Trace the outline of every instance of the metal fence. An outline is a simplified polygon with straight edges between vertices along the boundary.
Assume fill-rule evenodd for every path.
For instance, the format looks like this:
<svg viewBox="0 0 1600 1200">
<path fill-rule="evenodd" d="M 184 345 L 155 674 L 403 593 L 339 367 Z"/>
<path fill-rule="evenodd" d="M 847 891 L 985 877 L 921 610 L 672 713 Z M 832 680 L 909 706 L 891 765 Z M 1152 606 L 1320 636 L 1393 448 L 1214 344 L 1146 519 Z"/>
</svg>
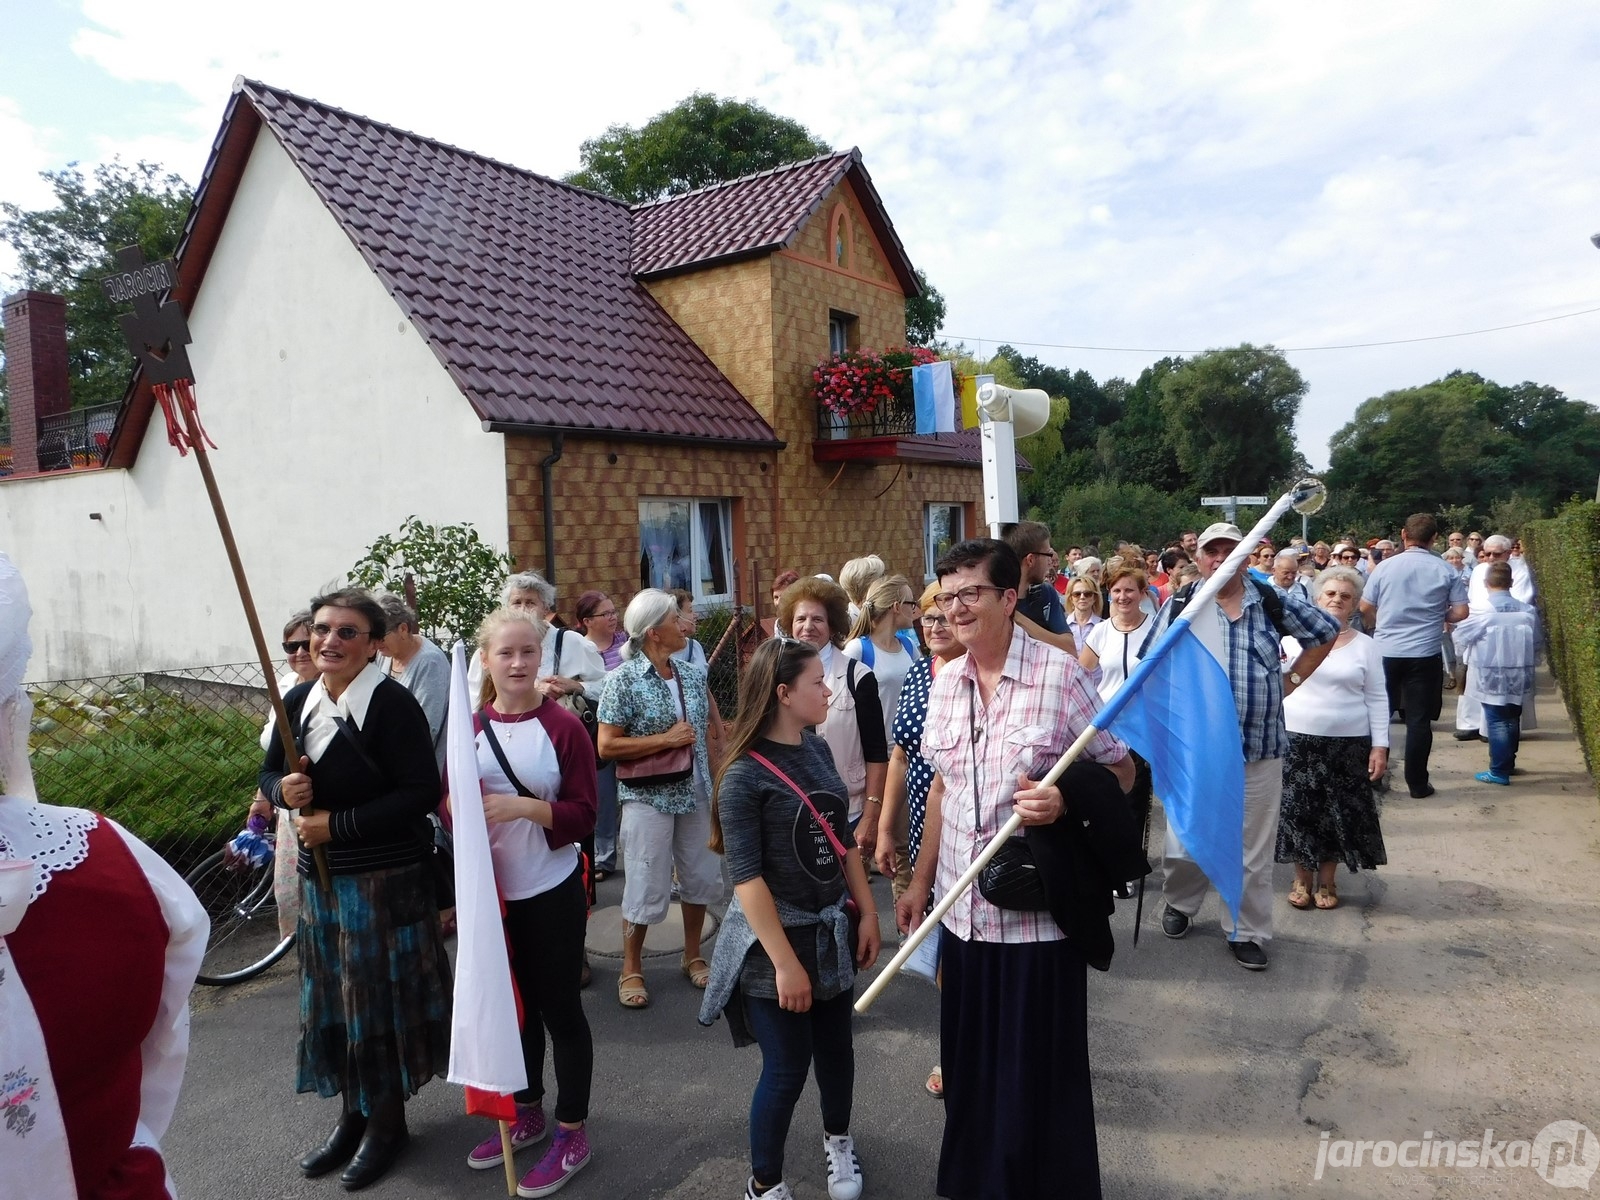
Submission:
<svg viewBox="0 0 1600 1200">
<path fill-rule="evenodd" d="M 269 706 L 259 664 L 228 665 L 28 685 L 34 708 L 30 751 L 38 795 L 46 801 L 88 808 L 117 820 L 156 849 L 180 872 L 185 872 L 244 826 L 262 756 L 258 739 Z"/>
<path fill-rule="evenodd" d="M 27 685 L 34 707 L 30 751 L 38 795 L 46 801 L 91 809 L 119 821 L 160 853 L 183 874 L 244 827 L 262 758 L 259 736 L 270 706 L 258 664 L 232 664 Z M 707 649 L 709 685 L 726 720 L 736 716 L 742 665 L 762 632 L 750 615 L 730 609 L 708 615 L 698 636 Z"/>
<path fill-rule="evenodd" d="M 40 418 L 38 432 L 38 457 L 41 470 L 62 470 L 105 465 L 110 440 L 120 408 L 120 402 L 79 408 Z"/>
</svg>

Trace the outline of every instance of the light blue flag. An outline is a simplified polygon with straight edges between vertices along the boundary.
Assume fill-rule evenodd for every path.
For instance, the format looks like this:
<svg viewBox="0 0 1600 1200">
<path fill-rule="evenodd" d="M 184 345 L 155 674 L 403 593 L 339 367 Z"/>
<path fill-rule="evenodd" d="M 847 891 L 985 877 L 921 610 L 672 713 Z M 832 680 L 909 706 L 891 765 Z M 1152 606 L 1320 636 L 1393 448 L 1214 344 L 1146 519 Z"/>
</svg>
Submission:
<svg viewBox="0 0 1600 1200">
<path fill-rule="evenodd" d="M 913 366 L 912 373 L 917 435 L 956 432 L 956 405 L 951 364 L 947 361 L 941 361 Z"/>
<path fill-rule="evenodd" d="M 1244 776 L 1242 743 L 1233 691 L 1222 666 L 1191 631 L 1186 614 L 1168 628 L 1097 718 L 1096 725 L 1117 735 L 1150 763 L 1155 794 L 1161 798 L 1170 828 L 1215 888 L 1237 923 L 1243 887 Z"/>
</svg>

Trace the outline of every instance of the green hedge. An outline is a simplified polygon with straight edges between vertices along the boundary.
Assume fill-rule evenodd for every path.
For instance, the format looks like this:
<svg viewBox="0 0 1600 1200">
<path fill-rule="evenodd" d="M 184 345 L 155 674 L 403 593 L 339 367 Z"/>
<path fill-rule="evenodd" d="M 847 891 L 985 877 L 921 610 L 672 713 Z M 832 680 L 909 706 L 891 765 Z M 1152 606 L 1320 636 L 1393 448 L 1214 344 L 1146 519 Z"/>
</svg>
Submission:
<svg viewBox="0 0 1600 1200">
<path fill-rule="evenodd" d="M 1557 517 L 1528 524 L 1521 533 L 1538 588 L 1538 602 L 1548 641 L 1551 667 L 1565 700 L 1592 776 L 1600 762 L 1600 503 L 1587 501 L 1570 503 Z"/>
</svg>

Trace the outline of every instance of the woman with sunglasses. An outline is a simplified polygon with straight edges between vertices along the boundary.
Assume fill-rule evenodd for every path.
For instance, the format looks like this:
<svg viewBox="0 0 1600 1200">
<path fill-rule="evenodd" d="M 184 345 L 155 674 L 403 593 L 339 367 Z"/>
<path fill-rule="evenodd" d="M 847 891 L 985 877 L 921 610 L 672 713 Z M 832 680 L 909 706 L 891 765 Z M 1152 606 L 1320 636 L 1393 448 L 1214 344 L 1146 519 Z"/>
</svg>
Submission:
<svg viewBox="0 0 1600 1200">
<path fill-rule="evenodd" d="M 1103 621 L 1102 596 L 1099 588 L 1091 581 L 1074 576 L 1068 596 L 1067 622 L 1069 631 L 1081 653 L 1093 629 Z M 1098 686 L 1101 672 L 1097 666 L 1091 673 L 1092 681 Z"/>
<path fill-rule="evenodd" d="M 826 743 L 809 729 L 824 724 L 832 699 L 817 648 L 783 637 L 765 642 L 756 650 L 742 680 L 728 762 L 719 770 L 711 817 L 711 849 L 725 856 L 736 894 L 717 940 L 711 979 L 698 1019 L 706 1026 L 725 1014 L 736 1045 L 760 1044 L 763 1066 L 750 1107 L 751 1170 L 746 1199 L 790 1200 L 792 1193 L 784 1178 L 784 1150 L 793 1112 L 813 1069 L 820 1099 L 829 1195 L 834 1200 L 853 1200 L 861 1195 L 862 1173 L 850 1132 L 854 1078 L 852 1013 L 854 974 L 875 964 L 881 939 L 873 897 L 848 822 L 848 794 Z M 852 939 L 846 902 L 854 900 L 860 925 Z"/>
<path fill-rule="evenodd" d="M 295 932 L 300 908 L 297 869 L 299 849 L 291 820 L 278 821 L 274 830 L 275 856 L 273 885 L 280 940 L 288 938 Z M 286 670 L 276 679 L 281 696 L 297 685 L 316 679 L 317 671 L 310 655 L 310 627 L 312 615 L 308 609 L 294 614 L 284 626 L 282 648 L 286 658 Z M 248 813 L 249 818 L 258 817 L 271 821 L 274 807 L 258 788 Z M 260 737 L 261 748 L 265 752 L 277 736 L 275 718 L 269 715 Z"/>
<path fill-rule="evenodd" d="M 428 864 L 433 842 L 427 816 L 440 801 L 440 785 L 427 718 L 415 698 L 373 662 L 386 631 L 384 610 L 369 593 L 352 587 L 313 599 L 309 646 L 319 677 L 288 692 L 284 706 L 301 751 L 298 763 L 286 763 L 280 739 L 271 740 L 259 778 L 261 790 L 275 805 L 291 810 L 300 845 L 301 911 L 299 938 L 301 1036 L 297 1056 L 297 1091 L 342 1097 L 342 1114 L 326 1139 L 299 1162 L 305 1176 L 316 1177 L 344 1165 L 340 1181 L 350 1191 L 367 1186 L 386 1173 L 408 1139 L 403 1101 L 447 1067 L 452 979 L 437 918 L 434 887 Z M 313 871 L 311 850 L 324 845 L 332 884 L 324 889 Z"/>
<path fill-rule="evenodd" d="M 922 737 L 933 679 L 944 665 L 965 653 L 945 616 L 933 599 L 941 590 L 938 581 L 928 584 L 919 600 L 920 624 L 928 654 L 913 665 L 901 690 L 893 728 L 893 740 L 876 845 L 879 871 L 890 875 L 893 865 L 890 851 L 897 836 L 906 840 L 909 865 L 914 869 L 921 843 L 929 790 L 935 771 L 922 756 Z M 942 1067 L 934 1065 L 925 1084 L 925 1091 L 936 1099 L 943 1099 Z M 897 900 L 907 885 L 895 876 L 892 895 Z"/>
</svg>

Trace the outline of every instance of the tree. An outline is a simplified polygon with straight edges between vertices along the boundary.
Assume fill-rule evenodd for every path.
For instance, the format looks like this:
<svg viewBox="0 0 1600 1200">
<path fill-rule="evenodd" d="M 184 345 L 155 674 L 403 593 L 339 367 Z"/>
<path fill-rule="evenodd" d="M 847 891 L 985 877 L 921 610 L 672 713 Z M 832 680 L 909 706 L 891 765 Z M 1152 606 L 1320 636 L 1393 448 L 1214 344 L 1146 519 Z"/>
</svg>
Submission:
<svg viewBox="0 0 1600 1200">
<path fill-rule="evenodd" d="M 1210 351 L 1183 362 L 1161 381 L 1161 409 L 1167 423 L 1169 441 L 1189 492 L 1214 491 L 1224 494 L 1262 493 L 1291 473 L 1295 451 L 1293 425 L 1307 385 L 1298 371 L 1274 348 L 1247 345 Z"/>
<path fill-rule="evenodd" d="M 67 299 L 68 353 L 73 403 L 78 406 L 120 402 L 134 364 L 117 323 L 118 309 L 105 295 L 98 280 L 114 270 L 113 253 L 122 247 L 138 244 L 151 262 L 174 255 L 192 199 L 192 191 L 180 177 L 144 160 L 131 169 L 118 160 L 94 168 L 92 186 L 75 163 L 59 171 L 42 173 L 54 191 L 57 203 L 51 208 L 27 211 L 12 203 L 0 203 L 0 238 L 13 247 L 20 262 L 22 287 L 61 294 Z"/>
<path fill-rule="evenodd" d="M 610 126 L 601 136 L 583 141 L 580 152 L 581 168 L 567 176 L 565 181 L 638 205 L 829 152 L 830 147 L 793 120 L 776 115 L 754 103 L 723 99 L 698 91 L 637 129 L 621 124 Z"/>
<path fill-rule="evenodd" d="M 1525 503 L 1516 510 L 1547 512 L 1573 494 L 1590 490 L 1600 452 L 1600 414 L 1589 404 L 1568 399 L 1556 389 L 1529 382 L 1507 388 L 1474 373 L 1456 371 L 1427 385 L 1392 391 L 1366 401 L 1331 440 L 1328 486 L 1355 524 L 1388 526 L 1417 511 L 1451 512 L 1455 529 L 1491 513 L 1495 504 L 1519 495 Z"/>
<path fill-rule="evenodd" d="M 945 319 L 947 309 L 944 297 L 929 281 L 922 269 L 915 269 L 915 276 L 921 290 L 919 295 L 906 298 L 905 304 L 906 339 L 908 344 L 919 346 L 932 346 Z"/>
<path fill-rule="evenodd" d="M 413 515 L 403 521 L 398 536 L 386 535 L 376 540 L 349 572 L 349 578 L 357 586 L 403 594 L 407 572 L 414 576 L 420 632 L 446 646 L 458 640 L 473 641 L 484 617 L 497 606 L 500 586 L 515 565 L 509 555 L 499 553 L 484 541 L 470 523 L 441 526 L 428 525 Z"/>
<path fill-rule="evenodd" d="M 1102 481 L 1066 492 L 1050 520 L 1053 540 L 1058 547 L 1086 543 L 1096 537 L 1107 550 L 1118 540 L 1134 540 L 1146 550 L 1159 549 L 1186 528 L 1201 529 L 1215 517 L 1188 506 L 1182 498 L 1141 483 L 1114 483 Z"/>
</svg>

